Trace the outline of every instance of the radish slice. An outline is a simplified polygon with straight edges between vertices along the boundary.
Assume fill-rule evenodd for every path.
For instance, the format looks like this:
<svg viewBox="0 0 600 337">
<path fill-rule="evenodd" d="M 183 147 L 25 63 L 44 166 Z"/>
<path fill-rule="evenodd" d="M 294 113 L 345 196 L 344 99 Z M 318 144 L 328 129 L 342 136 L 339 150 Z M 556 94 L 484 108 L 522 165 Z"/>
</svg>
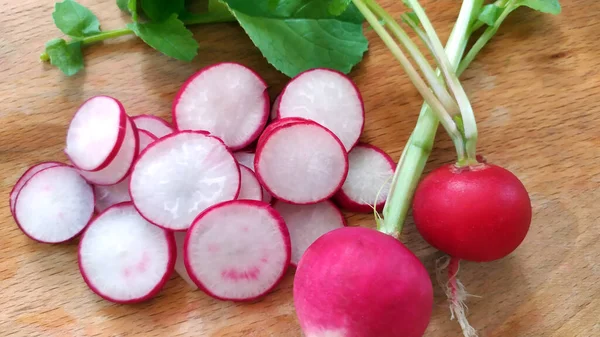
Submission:
<svg viewBox="0 0 600 337">
<path fill-rule="evenodd" d="M 290 235 L 292 246 L 291 264 L 296 266 L 307 248 L 322 235 L 332 230 L 346 226 L 346 222 L 340 210 L 330 201 L 325 201 L 311 205 L 298 205 L 290 204 L 280 201 L 276 201 L 273 207 L 283 218 L 287 226 Z"/>
<path fill-rule="evenodd" d="M 17 181 L 14 186 L 10 193 L 10 199 L 9 204 L 12 215 L 14 216 L 15 201 L 21 189 L 29 179 L 39 172 L 47 168 L 57 166 L 61 166 L 66 165 L 60 162 L 56 162 L 50 161 L 52 162 L 45 162 L 39 163 L 31 167 L 26 171 L 23 174 Z"/>
<path fill-rule="evenodd" d="M 218 137 L 232 150 L 242 149 L 258 138 L 267 121 L 269 114 L 269 100 L 266 83 L 255 73 L 246 67 L 235 63 L 220 63 L 201 70 L 188 79 L 178 93 L 173 105 L 173 122 L 178 130 L 205 130 Z"/>
<path fill-rule="evenodd" d="M 137 129 L 128 117 L 127 119 L 126 126 L 126 133 L 124 141 L 115 158 L 111 161 L 109 165 L 103 169 L 98 171 L 80 171 L 80 174 L 91 183 L 97 185 L 111 185 L 116 184 L 124 180 L 129 174 L 136 156 L 139 150 L 139 137 Z"/>
<path fill-rule="evenodd" d="M 266 127 L 262 134 L 257 142 L 257 147 L 261 145 L 261 142 L 265 140 L 264 139 L 268 138 L 268 135 L 272 133 L 274 130 L 282 126 L 308 121 L 307 119 L 292 117 L 287 117 L 289 118 L 284 118 L 278 119 L 274 121 Z"/>
<path fill-rule="evenodd" d="M 248 168 L 254 172 L 254 162 L 255 154 L 251 152 L 244 151 L 234 152 L 233 154 L 238 163 Z M 262 195 L 262 201 L 266 203 L 271 203 L 272 197 L 270 193 L 261 185 Z"/>
<path fill-rule="evenodd" d="M 317 123 L 309 121 L 288 124 L 277 128 L 267 135 L 263 135 L 260 140 L 255 159 L 255 166 L 257 177 L 263 186 L 276 198 L 295 204 L 306 204 L 317 203 L 329 198 L 342 186 L 348 171 L 348 160 L 346 151 L 338 138 L 331 132 Z"/>
<path fill-rule="evenodd" d="M 270 120 L 273 121 L 277 120 L 279 118 L 278 113 L 279 106 L 281 98 L 281 94 L 279 95 L 278 95 L 273 103 L 270 114 Z"/>
<path fill-rule="evenodd" d="M 256 299 L 271 291 L 283 277 L 288 267 L 291 253 L 289 233 L 280 215 L 268 205 L 259 201 L 237 200 L 215 205 L 199 215 L 190 228 L 184 246 L 184 260 L 186 268 L 193 282 L 211 296 L 223 300 L 244 301 Z"/>
<path fill-rule="evenodd" d="M 105 96 L 97 96 L 89 99 L 83 103 L 75 114 L 70 124 L 67 135 L 65 151 L 71 162 L 78 168 L 82 170 L 93 171 L 100 170 L 108 166 L 117 154 L 125 137 L 127 116 L 121 103 L 117 100 L 111 97 Z"/>
<path fill-rule="evenodd" d="M 135 206 L 143 217 L 155 224 L 164 228 L 174 230 L 186 230 L 198 214 L 207 208 L 220 202 L 235 199 L 239 193 L 240 183 L 240 173 L 238 164 L 223 143 L 217 138 L 193 131 L 182 131 L 164 137 L 156 141 L 143 151 L 133 169 L 130 185 L 130 193 Z"/>
<path fill-rule="evenodd" d="M 89 222 L 94 212 L 94 194 L 92 188 L 78 173 L 73 167 L 60 165 L 48 168 L 38 172 L 26 182 L 19 193 L 15 203 L 15 218 L 18 225 L 25 234 L 34 240 L 46 243 L 60 243 L 71 239 L 79 234 Z"/>
<path fill-rule="evenodd" d="M 98 216 L 89 226 L 82 237 L 79 247 L 78 257 L 79 267 L 84 280 L 91 290 L 108 301 L 119 303 L 135 303 L 147 300 L 155 296 L 161 289 L 172 273 L 175 261 L 176 250 L 174 239 L 172 234 L 149 223 L 139 215 L 131 203 L 121 203 L 108 209 Z"/>
<path fill-rule="evenodd" d="M 364 125 L 364 108 L 362 98 L 359 91 L 353 82 L 344 74 L 328 69 L 312 69 L 298 75 L 289 82 L 281 94 L 278 111 L 278 118 L 299 117 L 313 120 L 331 130 L 341 141 L 348 152 L 356 144 L 362 132 Z"/>
<path fill-rule="evenodd" d="M 334 197 L 334 200 L 342 207 L 353 212 L 359 212 L 372 213 L 374 205 L 377 211 L 382 211 L 389 192 L 396 165 L 392 158 L 382 150 L 374 146 L 366 144 L 358 144 L 348 153 L 349 165 L 349 170 L 347 178 L 342 187 Z"/>
<path fill-rule="evenodd" d="M 173 133 L 174 131 L 170 124 L 168 123 L 162 118 L 150 115 L 139 115 L 131 118 L 138 129 L 139 130 L 144 130 L 149 132 L 156 137 L 160 138 L 166 135 Z"/>
<path fill-rule="evenodd" d="M 181 278 L 194 288 L 197 289 L 196 285 L 191 279 L 185 267 L 184 260 L 184 244 L 187 233 L 187 231 L 181 231 L 177 232 L 173 232 L 177 248 L 177 256 L 175 266 L 175 270 Z"/>
<path fill-rule="evenodd" d="M 239 194 L 237 198 L 239 200 L 255 200 L 262 201 L 262 187 L 259 182 L 254 173 L 254 172 L 247 167 L 240 165 L 241 181 L 241 185 Z"/>
</svg>

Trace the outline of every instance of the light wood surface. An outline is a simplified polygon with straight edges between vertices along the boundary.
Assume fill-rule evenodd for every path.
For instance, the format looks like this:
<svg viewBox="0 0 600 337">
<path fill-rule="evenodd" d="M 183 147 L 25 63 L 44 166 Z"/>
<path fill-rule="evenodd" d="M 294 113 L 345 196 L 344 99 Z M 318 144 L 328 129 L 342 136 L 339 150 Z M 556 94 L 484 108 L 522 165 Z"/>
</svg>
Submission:
<svg viewBox="0 0 600 337">
<path fill-rule="evenodd" d="M 8 192 L 27 166 L 46 160 L 67 160 L 62 152 L 68 123 L 77 106 L 90 95 L 105 94 L 120 98 L 130 115 L 150 113 L 169 118 L 173 95 L 186 78 L 202 67 L 220 61 L 237 61 L 256 69 L 271 86 L 269 92 L 273 98 L 288 79 L 268 65 L 240 28 L 231 23 L 193 28 L 200 45 L 199 56 L 190 64 L 163 57 L 136 38 L 127 37 L 85 49 L 86 71 L 66 79 L 58 70 L 37 60 L 45 41 L 60 35 L 51 20 L 53 0 L 1 0 L 0 5 L 0 189 L 7 201 L 0 210 L 0 336 L 266 336 L 289 337 L 301 336 L 292 301 L 293 269 L 275 291 L 257 303 L 239 304 L 218 301 L 193 290 L 175 274 L 155 300 L 139 305 L 115 305 L 101 299 L 87 288 L 77 269 L 76 242 L 64 245 L 46 245 L 33 242 L 19 231 L 8 211 Z M 500 261 L 485 264 L 463 263 L 459 276 L 471 294 L 482 296 L 469 298 L 469 319 L 482 336 L 530 337 L 600 337 L 600 111 L 600 2 L 593 0 L 563 0 L 563 12 L 558 18 L 523 9 L 512 15 L 463 77 L 479 122 L 480 135 L 479 148 L 488 160 L 516 172 L 530 191 L 534 209 L 533 225 L 524 243 L 515 253 Z M 372 32 L 367 33 L 372 45 L 364 61 L 351 73 L 364 97 L 367 113 L 366 127 L 362 140 L 378 145 L 397 159 L 416 120 L 422 100 L 394 59 Z M 435 307 L 426 337 L 461 336 L 456 321 L 450 321 L 445 298 L 439 287 L 435 285 Z M 451 0 L 423 1 L 431 18 L 445 40 L 461 3 Z M 80 0 L 97 14 L 105 29 L 120 28 L 127 19 L 117 9 L 113 1 Z M 402 240 L 421 258 L 430 272 L 440 253 L 426 244 L 409 222 Z M 453 148 L 446 135 L 440 132 L 427 170 L 453 159 Z M 350 225 L 374 226 L 370 215 L 349 215 Z M 402 8 L 400 1 L 382 1 L 385 7 L 399 13 Z"/>
</svg>

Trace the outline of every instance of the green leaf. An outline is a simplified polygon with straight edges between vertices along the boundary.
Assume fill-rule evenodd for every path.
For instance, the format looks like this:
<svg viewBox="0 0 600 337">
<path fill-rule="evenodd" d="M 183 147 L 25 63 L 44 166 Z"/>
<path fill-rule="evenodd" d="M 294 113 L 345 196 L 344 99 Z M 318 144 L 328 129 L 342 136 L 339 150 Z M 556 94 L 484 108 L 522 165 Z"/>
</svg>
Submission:
<svg viewBox="0 0 600 337">
<path fill-rule="evenodd" d="M 129 0 L 116 0 L 117 5 L 121 11 L 129 12 L 128 5 Z"/>
<path fill-rule="evenodd" d="M 166 20 L 162 22 L 134 23 L 126 25 L 130 29 L 147 44 L 166 55 L 180 60 L 191 61 L 197 54 L 198 45 L 197 41 L 193 38 L 193 34 L 185 27 L 182 21 L 178 19 L 175 13 Z"/>
<path fill-rule="evenodd" d="M 328 8 L 330 14 L 335 15 L 335 16 L 340 15 L 346 11 L 350 4 L 352 0 L 331 0 L 331 1 Z"/>
<path fill-rule="evenodd" d="M 332 16 L 329 12 L 328 3 L 321 0 L 292 0 L 282 1 L 274 12 L 269 7 L 269 0 L 224 0 L 241 25 L 253 42 L 261 51 L 264 57 L 276 68 L 288 76 L 292 77 L 303 71 L 313 68 L 320 67 L 332 68 L 347 74 L 362 58 L 364 53 L 368 48 L 368 42 L 363 33 L 362 24 L 363 18 L 355 7 L 351 5 L 341 16 Z"/>
<path fill-rule="evenodd" d="M 478 17 L 478 20 L 488 25 L 489 26 L 493 26 L 500 16 L 503 10 L 503 9 L 494 4 L 489 4 L 485 6 L 484 6 Z"/>
<path fill-rule="evenodd" d="M 218 0 L 209 0 L 208 3 L 208 9 L 209 13 L 229 13 L 229 10 L 225 4 Z"/>
<path fill-rule="evenodd" d="M 141 0 L 141 7 L 144 12 L 151 20 L 156 21 L 162 21 L 168 18 L 173 14 L 178 14 L 184 10 L 185 4 L 185 0 Z"/>
<path fill-rule="evenodd" d="M 408 12 L 405 13 L 405 14 L 401 16 L 402 20 L 409 24 L 413 23 L 411 24 L 418 26 L 420 25 L 420 21 L 417 15 L 412 11 Z"/>
<path fill-rule="evenodd" d="M 561 11 L 561 6 L 558 0 L 517 0 L 513 5 L 515 8 L 521 6 L 525 6 L 538 11 L 558 15 Z"/>
<path fill-rule="evenodd" d="M 138 15 L 137 11 L 138 9 L 137 4 L 137 0 L 129 0 L 127 4 L 127 8 L 129 12 L 130 12 L 132 17 L 132 21 L 137 22 L 138 20 Z"/>
<path fill-rule="evenodd" d="M 72 0 L 65 0 L 62 2 L 55 4 L 55 9 L 52 16 L 56 26 L 65 34 L 72 37 L 81 38 L 100 33 L 100 25 L 98 19 L 90 10 L 83 6 Z"/>
<path fill-rule="evenodd" d="M 50 60 L 51 64 L 59 68 L 62 72 L 68 76 L 72 76 L 81 70 L 84 66 L 80 42 L 71 42 L 68 45 L 64 39 L 54 39 L 46 43 L 45 51 Z"/>
</svg>

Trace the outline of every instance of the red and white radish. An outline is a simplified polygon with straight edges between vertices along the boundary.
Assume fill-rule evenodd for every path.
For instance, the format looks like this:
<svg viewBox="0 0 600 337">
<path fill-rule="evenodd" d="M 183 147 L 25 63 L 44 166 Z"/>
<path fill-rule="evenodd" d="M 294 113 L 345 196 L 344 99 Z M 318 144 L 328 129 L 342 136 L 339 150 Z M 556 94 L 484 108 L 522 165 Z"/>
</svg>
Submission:
<svg viewBox="0 0 600 337">
<path fill-rule="evenodd" d="M 252 152 L 243 151 L 233 152 L 233 154 L 238 163 L 248 168 L 254 172 L 254 162 L 255 154 Z M 270 193 L 261 185 L 262 195 L 262 201 L 267 203 L 271 203 L 272 197 Z"/>
<path fill-rule="evenodd" d="M 78 257 L 79 267 L 84 280 L 91 290 L 103 298 L 112 302 L 121 303 L 135 303 L 144 301 L 152 298 L 159 292 L 172 273 L 175 261 L 176 247 L 172 233 L 151 224 L 141 217 L 131 203 L 127 202 L 112 206 L 99 215 L 89 226 L 84 233 L 79 245 Z"/>
<path fill-rule="evenodd" d="M 198 287 L 213 297 L 224 300 L 245 301 L 257 299 L 272 290 L 282 279 L 289 265 L 291 252 L 289 234 L 282 218 L 273 208 L 263 202 L 248 200 L 236 200 L 222 203 L 209 208 L 198 217 L 189 229 L 184 247 L 184 260 L 186 268 L 191 278 Z"/>
<path fill-rule="evenodd" d="M 262 187 L 259 182 L 254 173 L 254 172 L 247 167 L 240 165 L 241 182 L 239 194 L 237 198 L 239 200 L 255 200 L 262 201 L 263 196 L 262 193 Z"/>
<path fill-rule="evenodd" d="M 432 285 L 427 271 L 416 256 L 395 238 L 372 229 L 357 227 L 346 227 L 332 231 L 318 238 L 306 251 L 299 262 L 294 279 L 293 297 L 297 315 L 302 329 L 307 337 L 333 336 L 356 337 L 422 337 L 429 322 L 433 304 L 433 294 Z"/>
<path fill-rule="evenodd" d="M 145 115 L 138 115 L 131 118 L 138 129 L 147 131 L 156 137 L 160 138 L 166 135 L 173 133 L 174 131 L 171 125 L 163 119 L 157 116 L 149 115 L 143 114 Z"/>
<path fill-rule="evenodd" d="M 373 212 L 374 206 L 377 211 L 382 211 L 386 201 L 396 166 L 392 158 L 382 150 L 374 146 L 366 144 L 358 144 L 348 153 L 349 167 L 348 175 L 342 187 L 334 196 L 334 200 L 342 207 L 349 211 L 366 213 Z"/>
<path fill-rule="evenodd" d="M 89 99 L 81 105 L 71 121 L 67 134 L 65 152 L 74 166 L 82 170 L 91 171 L 97 171 L 105 168 L 111 163 L 119 151 L 126 135 L 126 128 L 127 116 L 124 108 L 118 100 L 107 96 L 96 96 Z"/>
<path fill-rule="evenodd" d="M 308 247 L 321 236 L 330 231 L 346 226 L 346 222 L 341 212 L 331 201 L 327 200 L 316 204 L 308 205 L 299 205 L 289 204 L 279 200 L 274 203 L 273 208 L 282 216 L 289 231 L 292 246 L 291 265 L 297 265 L 300 259 Z"/>
<path fill-rule="evenodd" d="M 348 152 L 357 142 L 362 132 L 364 125 L 364 108 L 362 98 L 359 91 L 353 82 L 346 75 L 330 69 L 319 68 L 306 71 L 298 75 L 289 82 L 281 93 L 277 111 L 277 118 L 298 117 L 313 120 L 332 131 L 341 141 Z"/>
<path fill-rule="evenodd" d="M 34 240 L 45 243 L 60 243 L 71 239 L 76 236 L 86 227 L 94 212 L 94 194 L 92 188 L 79 174 L 73 167 L 62 165 L 47 168 L 36 173 L 25 183 L 18 194 L 15 204 L 14 216 L 19 228 L 28 236 Z"/>
<path fill-rule="evenodd" d="M 186 230 L 198 214 L 207 208 L 220 202 L 235 199 L 238 195 L 240 187 L 240 173 L 238 165 L 233 156 L 219 139 L 200 132 L 182 131 L 160 138 L 145 149 L 136 162 L 131 175 L 130 192 L 133 203 L 143 217 L 154 224 L 170 230 Z"/>
<path fill-rule="evenodd" d="M 270 115 L 270 120 L 272 121 L 276 121 L 274 120 L 278 119 L 278 113 L 279 105 L 281 98 L 281 94 L 277 96 L 272 105 Z"/>
<path fill-rule="evenodd" d="M 255 171 L 260 182 L 275 198 L 296 204 L 306 204 L 317 203 L 329 198 L 342 186 L 348 171 L 348 161 L 347 154 L 341 142 L 333 133 L 317 123 L 310 121 L 299 121 L 281 126 L 268 133 L 263 134 L 259 140 L 255 160 Z"/>
<path fill-rule="evenodd" d="M 178 231 L 173 233 L 177 250 L 175 266 L 174 268 L 178 275 L 191 286 L 197 289 L 196 285 L 191 279 L 185 267 L 184 258 L 184 247 L 185 239 L 187 235 L 187 231 Z"/>
<path fill-rule="evenodd" d="M 31 167 L 23 173 L 21 177 L 18 179 L 10 193 L 9 203 L 10 211 L 14 218 L 14 212 L 15 202 L 19 192 L 26 182 L 38 172 L 50 167 L 66 165 L 59 162 L 49 161 L 51 162 L 45 162 L 39 163 Z"/>
<path fill-rule="evenodd" d="M 218 137 L 232 150 L 242 149 L 258 138 L 268 119 L 269 113 L 269 100 L 266 83 L 253 71 L 242 65 L 235 63 L 220 63 L 201 70 L 188 79 L 181 88 L 177 95 L 173 104 L 173 122 L 177 130 L 205 130 Z"/>
</svg>

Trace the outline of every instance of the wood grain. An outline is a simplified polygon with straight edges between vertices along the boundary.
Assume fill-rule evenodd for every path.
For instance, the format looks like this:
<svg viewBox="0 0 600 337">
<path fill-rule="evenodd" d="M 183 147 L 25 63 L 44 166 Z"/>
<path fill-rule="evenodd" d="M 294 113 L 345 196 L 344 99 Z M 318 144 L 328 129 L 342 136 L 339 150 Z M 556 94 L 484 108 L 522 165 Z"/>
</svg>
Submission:
<svg viewBox="0 0 600 337">
<path fill-rule="evenodd" d="M 581 337 L 600 336 L 600 229 L 600 103 L 600 44 L 599 2 L 594 0 L 563 1 L 564 11 L 558 18 L 524 9 L 513 14 L 463 77 L 479 121 L 481 154 L 516 173 L 529 189 L 535 210 L 531 231 L 522 246 L 506 259 L 488 264 L 463 263 L 459 276 L 471 294 L 482 296 L 469 298 L 469 319 L 482 336 Z M 199 57 L 190 64 L 166 58 L 131 36 L 85 49 L 86 71 L 67 79 L 58 70 L 37 60 L 45 42 L 59 35 L 51 20 L 53 0 L 0 0 L 0 190 L 5 197 L 22 172 L 36 161 L 66 160 L 62 151 L 68 122 L 80 102 L 93 95 L 105 94 L 120 98 L 130 115 L 150 113 L 169 118 L 173 95 L 186 78 L 201 67 L 220 61 L 238 61 L 255 69 L 269 82 L 271 98 L 275 96 L 288 79 L 268 65 L 240 28 L 231 23 L 193 28 L 200 45 Z M 86 288 L 76 265 L 76 244 L 44 245 L 30 241 L 17 228 L 6 205 L 0 209 L 0 336 L 263 336 L 301 337 L 292 302 L 292 270 L 274 292 L 257 303 L 243 304 L 216 301 L 198 291 L 193 291 L 175 275 L 156 299 L 140 305 L 115 305 L 100 299 Z M 372 45 L 364 61 L 351 73 L 364 97 L 368 115 L 363 140 L 381 147 L 397 159 L 414 124 L 422 100 L 395 61 L 372 32 L 367 33 Z M 450 321 L 443 292 L 436 286 L 434 312 L 426 337 L 460 336 L 456 322 Z M 458 0 L 423 1 L 443 38 L 447 37 L 458 10 Z M 126 19 L 111 1 L 80 0 L 98 15 L 105 29 L 122 27 Z M 403 241 L 420 257 L 430 271 L 440 253 L 428 246 L 408 223 Z M 453 159 L 452 145 L 445 134 L 440 133 L 428 169 Z M 347 215 L 351 225 L 373 226 L 371 215 Z M 397 13 L 401 11 L 400 1 L 385 0 L 382 5 Z"/>
</svg>

